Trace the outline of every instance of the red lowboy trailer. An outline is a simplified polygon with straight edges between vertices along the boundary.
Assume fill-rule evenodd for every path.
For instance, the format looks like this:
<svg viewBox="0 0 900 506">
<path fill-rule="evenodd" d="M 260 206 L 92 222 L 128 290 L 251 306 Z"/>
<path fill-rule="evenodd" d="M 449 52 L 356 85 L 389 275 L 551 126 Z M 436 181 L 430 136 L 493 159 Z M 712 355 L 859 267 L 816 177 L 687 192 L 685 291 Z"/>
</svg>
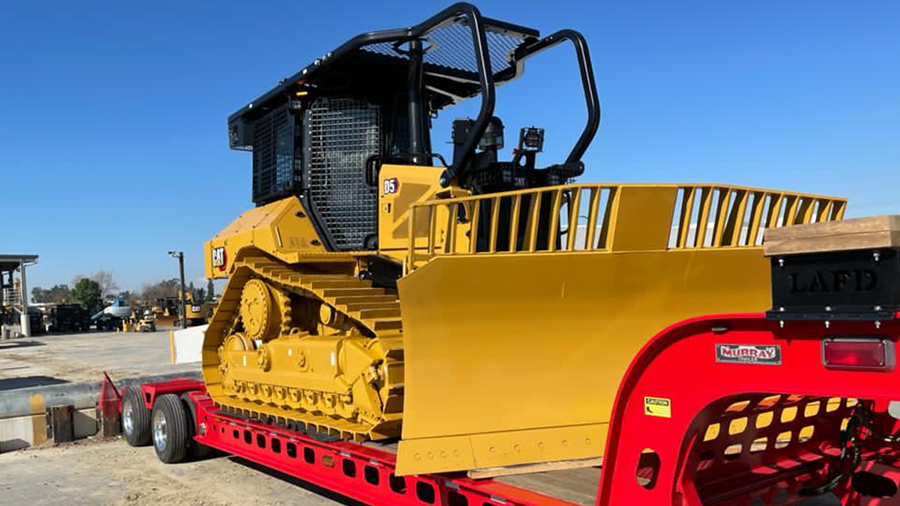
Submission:
<svg viewBox="0 0 900 506">
<path fill-rule="evenodd" d="M 796 504 L 895 505 L 900 465 L 900 373 L 895 364 L 900 331 L 900 248 L 895 244 L 900 234 L 890 234 L 888 247 L 877 241 L 840 251 L 807 251 L 793 243 L 786 255 L 771 248 L 773 308 L 769 313 L 704 316 L 676 323 L 651 339 L 633 360 L 618 389 L 600 471 L 593 468 L 480 480 L 462 474 L 395 476 L 393 446 L 324 439 L 265 420 L 245 419 L 221 412 L 208 397 L 201 381 L 180 380 L 127 389 L 121 406 L 126 436 L 132 445 L 153 442 L 160 459 L 172 463 L 208 447 L 240 457 L 367 504 L 472 506 L 675 505 L 738 505 Z M 808 226 L 855 228 L 861 224 Z"/>
<path fill-rule="evenodd" d="M 673 325 L 652 339 L 636 357 L 620 387 L 610 427 L 596 499 L 597 505 L 665 504 L 669 505 L 788 504 L 831 492 L 844 504 L 861 504 L 862 494 L 894 496 L 897 473 L 884 471 L 898 462 L 897 421 L 892 415 L 895 399 L 900 399 L 900 372 L 894 367 L 893 354 L 900 335 L 900 322 L 894 319 L 875 325 L 874 321 L 835 321 L 826 326 L 820 321 L 795 321 L 783 325 L 760 314 L 700 317 Z M 201 381 L 179 380 L 142 385 L 144 406 L 151 411 L 163 396 L 185 396 L 190 408 L 192 444 L 200 444 L 232 454 L 370 505 L 472 505 L 571 506 L 579 503 L 548 496 L 541 480 L 551 489 L 556 479 L 568 479 L 561 470 L 530 481 L 538 490 L 530 490 L 498 480 L 475 480 L 456 475 L 398 477 L 393 474 L 394 456 L 390 449 L 345 441 L 322 441 L 298 431 L 220 413 L 207 396 Z M 736 359 L 723 358 L 723 350 L 743 350 Z M 170 439 L 175 431 L 168 425 Z"/>
</svg>

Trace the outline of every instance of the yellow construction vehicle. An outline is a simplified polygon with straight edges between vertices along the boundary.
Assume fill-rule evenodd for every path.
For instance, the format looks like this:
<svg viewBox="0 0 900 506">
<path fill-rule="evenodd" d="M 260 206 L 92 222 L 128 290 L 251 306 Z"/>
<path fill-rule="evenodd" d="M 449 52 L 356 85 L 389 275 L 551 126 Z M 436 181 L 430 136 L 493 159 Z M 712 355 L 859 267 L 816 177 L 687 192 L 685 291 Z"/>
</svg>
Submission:
<svg viewBox="0 0 900 506">
<path fill-rule="evenodd" d="M 133 327 L 135 332 L 156 332 L 156 316 L 152 310 L 148 309 L 143 311 L 141 318 L 136 318 Z"/>
<path fill-rule="evenodd" d="M 207 301 L 201 302 L 195 301 L 191 292 L 186 290 L 185 293 L 185 300 L 186 318 L 188 325 L 201 325 L 206 323 L 211 317 L 215 308 L 216 303 Z"/>
<path fill-rule="evenodd" d="M 152 306 L 152 310 L 157 318 L 165 317 L 169 318 L 178 316 L 178 308 L 180 303 L 178 297 L 165 297 L 163 298 L 157 298 Z"/>
<path fill-rule="evenodd" d="M 609 184 L 573 182 L 584 170 L 582 158 L 599 126 L 600 110 L 587 43 L 577 31 L 563 30 L 542 38 L 537 30 L 483 17 L 471 4 L 457 4 L 416 26 L 359 35 L 323 56 L 228 118 L 231 148 L 252 151 L 254 206 L 206 243 L 206 276 L 229 280 L 204 338 L 203 371 L 207 392 L 220 409 L 247 417 L 278 422 L 313 434 L 359 440 L 399 438 L 397 474 L 439 472 L 600 456 L 617 388 L 630 361 L 649 338 L 669 324 L 695 315 L 769 308 L 769 266 L 760 249 L 763 228 L 842 219 L 847 202 L 840 198 L 719 184 Z M 512 160 L 502 161 L 503 123 L 494 116 L 495 87 L 522 76 L 527 59 L 564 41 L 574 45 L 587 108 L 587 122 L 565 161 L 538 165 L 545 132 L 538 127 L 521 128 Z M 430 124 L 439 111 L 476 96 L 482 101 L 477 118 L 454 120 L 450 164 L 431 149 Z"/>
</svg>

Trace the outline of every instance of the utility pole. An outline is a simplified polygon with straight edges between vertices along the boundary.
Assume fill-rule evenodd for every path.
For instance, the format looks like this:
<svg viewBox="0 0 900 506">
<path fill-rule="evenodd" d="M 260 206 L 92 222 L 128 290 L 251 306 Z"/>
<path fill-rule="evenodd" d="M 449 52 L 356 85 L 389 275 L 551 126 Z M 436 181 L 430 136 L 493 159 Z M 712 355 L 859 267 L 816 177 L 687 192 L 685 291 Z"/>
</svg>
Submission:
<svg viewBox="0 0 900 506">
<path fill-rule="evenodd" d="M 186 310 L 185 287 L 184 264 L 184 254 L 180 251 L 169 251 L 168 254 L 174 258 L 179 259 L 180 281 L 180 302 L 181 310 L 180 314 L 181 320 L 181 328 L 186 329 Z"/>
<path fill-rule="evenodd" d="M 20 259 L 20 278 L 21 300 L 22 307 L 21 322 L 20 320 L 23 337 L 32 337 L 32 330 L 30 326 L 30 319 L 28 303 L 28 296 L 26 278 L 26 268 L 25 259 Z"/>
</svg>

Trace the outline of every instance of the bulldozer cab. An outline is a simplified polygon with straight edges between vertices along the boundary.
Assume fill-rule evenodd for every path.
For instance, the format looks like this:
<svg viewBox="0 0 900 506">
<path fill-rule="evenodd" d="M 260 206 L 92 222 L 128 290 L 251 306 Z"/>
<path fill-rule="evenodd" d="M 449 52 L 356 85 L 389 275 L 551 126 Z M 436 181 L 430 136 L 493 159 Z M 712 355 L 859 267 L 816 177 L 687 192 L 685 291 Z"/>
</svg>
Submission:
<svg viewBox="0 0 900 506">
<path fill-rule="evenodd" d="M 461 3 L 448 8 L 416 26 L 361 34 L 316 60 L 228 118 L 230 147 L 253 152 L 253 202 L 259 207 L 290 196 L 297 196 L 327 251 L 379 250 L 379 211 L 410 202 L 380 203 L 378 198 L 400 192 L 408 178 L 423 188 L 414 199 L 429 198 L 440 188 L 457 187 L 476 194 L 564 183 L 583 172 L 582 156 L 597 130 L 600 112 L 587 43 L 578 32 L 563 29 L 543 39 L 535 29 L 483 17 L 473 5 Z M 522 76 L 527 58 L 568 39 L 573 43 L 578 59 L 589 119 L 565 162 L 538 169 L 535 160 L 542 148 L 544 131 L 538 127 L 522 128 L 513 160 L 499 161 L 498 152 L 503 146 L 503 122 L 494 116 L 495 87 Z M 455 119 L 452 132 L 453 156 L 449 163 L 433 151 L 430 136 L 431 120 L 441 110 L 478 95 L 482 99 L 477 119 Z M 381 177 L 383 167 L 402 166 L 399 177 Z M 430 167 L 434 170 L 417 172 L 408 166 Z"/>
</svg>

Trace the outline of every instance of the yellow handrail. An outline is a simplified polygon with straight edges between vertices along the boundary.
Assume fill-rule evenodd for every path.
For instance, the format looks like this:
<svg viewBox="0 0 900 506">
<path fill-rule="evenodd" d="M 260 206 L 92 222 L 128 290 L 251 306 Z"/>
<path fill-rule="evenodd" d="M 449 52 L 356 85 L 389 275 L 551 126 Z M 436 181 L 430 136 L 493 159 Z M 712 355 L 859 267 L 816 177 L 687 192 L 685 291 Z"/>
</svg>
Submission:
<svg viewBox="0 0 900 506">
<path fill-rule="evenodd" d="M 411 206 L 409 222 L 408 266 L 413 270 L 424 260 L 443 255 L 518 254 L 587 251 L 626 251 L 630 250 L 750 247 L 761 244 L 763 228 L 842 219 L 847 201 L 841 198 L 726 185 L 702 184 L 570 184 L 557 186 L 473 196 L 456 197 L 416 203 Z M 416 234 L 416 224 L 421 219 L 428 220 L 427 234 Z"/>
</svg>

